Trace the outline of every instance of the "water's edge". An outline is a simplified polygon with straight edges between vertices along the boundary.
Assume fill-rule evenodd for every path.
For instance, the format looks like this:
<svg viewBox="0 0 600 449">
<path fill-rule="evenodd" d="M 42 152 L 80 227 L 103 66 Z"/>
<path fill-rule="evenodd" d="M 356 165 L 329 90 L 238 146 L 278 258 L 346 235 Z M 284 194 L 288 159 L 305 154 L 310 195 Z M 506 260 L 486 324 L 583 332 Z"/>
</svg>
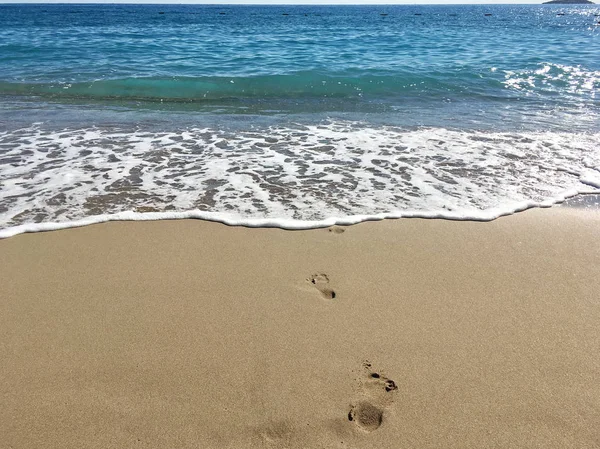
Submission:
<svg viewBox="0 0 600 449">
<path fill-rule="evenodd" d="M 141 212 L 127 211 L 114 214 L 106 214 L 87 217 L 83 219 L 66 222 L 42 223 L 30 223 L 0 230 L 0 240 L 27 233 L 45 232 L 75 228 L 110 222 L 129 221 L 152 221 L 194 219 L 219 223 L 234 227 L 259 228 L 276 228 L 289 231 L 294 231 L 320 229 L 336 226 L 349 226 L 371 221 L 376 221 L 402 219 L 433 219 L 453 221 L 465 221 L 485 223 L 532 209 L 541 208 L 550 208 L 557 205 L 581 208 L 600 209 L 600 203 L 582 205 L 573 200 L 587 197 L 600 199 L 600 193 L 583 192 L 566 192 L 562 197 L 539 203 L 529 201 L 520 203 L 511 208 L 507 207 L 498 208 L 493 211 L 486 211 L 478 215 L 469 216 L 460 214 L 444 213 L 400 211 L 374 215 L 360 215 L 345 217 L 332 217 L 324 220 L 312 221 L 285 219 L 263 219 L 253 218 L 243 219 L 228 217 L 224 214 L 196 210 L 184 212 Z"/>
</svg>

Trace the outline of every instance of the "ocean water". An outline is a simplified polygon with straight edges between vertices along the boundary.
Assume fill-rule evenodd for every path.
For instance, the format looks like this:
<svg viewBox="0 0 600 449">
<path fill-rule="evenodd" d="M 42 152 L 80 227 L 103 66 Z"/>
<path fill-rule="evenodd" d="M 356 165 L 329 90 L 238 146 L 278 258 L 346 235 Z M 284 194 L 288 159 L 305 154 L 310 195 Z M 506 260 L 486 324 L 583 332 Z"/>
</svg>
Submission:
<svg viewBox="0 0 600 449">
<path fill-rule="evenodd" d="M 388 217 L 434 217 L 487 220 L 535 206 L 549 206 L 575 194 L 600 191 L 600 5 L 387 6 L 20 5 L 0 4 L 0 237 L 116 219 L 202 218 L 243 225 L 306 228 Z"/>
</svg>

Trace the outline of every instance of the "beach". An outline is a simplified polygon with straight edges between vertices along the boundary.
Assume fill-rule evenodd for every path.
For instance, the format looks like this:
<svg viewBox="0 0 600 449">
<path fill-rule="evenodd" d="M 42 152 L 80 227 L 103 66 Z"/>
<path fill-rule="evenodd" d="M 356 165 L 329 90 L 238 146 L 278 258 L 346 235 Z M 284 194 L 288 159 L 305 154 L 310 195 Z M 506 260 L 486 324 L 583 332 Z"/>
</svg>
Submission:
<svg viewBox="0 0 600 449">
<path fill-rule="evenodd" d="M 596 5 L 490 4 L 305 5 L 0 3 L 0 449 L 253 449 L 429 449 L 600 449 L 600 132 L 600 8 Z"/>
<path fill-rule="evenodd" d="M 198 220 L 167 220 L 152 222 L 113 222 L 59 231 L 24 234 L 0 241 L 0 398 L 0 448 L 448 448 L 600 448 L 600 339 L 599 212 L 557 207 L 531 210 L 489 222 L 407 219 L 367 222 L 352 226 L 296 231 L 234 227 Z"/>
</svg>

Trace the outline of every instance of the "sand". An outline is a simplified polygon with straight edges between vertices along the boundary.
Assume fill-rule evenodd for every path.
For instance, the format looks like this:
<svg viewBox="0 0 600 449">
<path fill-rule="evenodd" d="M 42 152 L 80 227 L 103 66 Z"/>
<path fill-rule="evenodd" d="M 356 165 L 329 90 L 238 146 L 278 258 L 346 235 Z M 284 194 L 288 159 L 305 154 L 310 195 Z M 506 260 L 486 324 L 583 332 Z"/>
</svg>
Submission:
<svg viewBox="0 0 600 449">
<path fill-rule="evenodd" d="M 564 208 L 528 211 L 488 223 L 410 219 L 365 223 L 351 227 L 301 231 L 237 228 L 195 220 L 109 223 L 62 231 L 23 235 L 0 241 L 0 448 L 17 448 L 585 448 L 600 447 L 600 213 Z"/>
</svg>

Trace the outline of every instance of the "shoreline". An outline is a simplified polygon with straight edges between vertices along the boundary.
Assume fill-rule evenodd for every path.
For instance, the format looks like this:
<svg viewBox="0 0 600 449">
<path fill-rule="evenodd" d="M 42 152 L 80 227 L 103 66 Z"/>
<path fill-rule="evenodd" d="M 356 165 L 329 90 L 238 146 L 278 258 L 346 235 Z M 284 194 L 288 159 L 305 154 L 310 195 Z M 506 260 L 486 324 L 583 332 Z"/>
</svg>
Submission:
<svg viewBox="0 0 600 449">
<path fill-rule="evenodd" d="M 565 206 L 583 209 L 600 209 L 600 193 L 592 192 L 564 192 L 561 196 L 539 203 L 528 200 L 515 204 L 511 207 L 498 207 L 479 212 L 478 216 L 470 216 L 449 211 L 445 213 L 436 212 L 404 211 L 391 212 L 369 215 L 357 215 L 342 217 L 331 217 L 326 219 L 312 221 L 291 219 L 243 218 L 229 216 L 225 213 L 195 210 L 176 212 L 141 210 L 147 208 L 110 214 L 94 215 L 71 221 L 30 223 L 0 229 L 0 240 L 22 234 L 71 229 L 110 222 L 180 220 L 192 219 L 221 224 L 232 227 L 237 227 L 265 229 L 274 228 L 290 231 L 295 230 L 303 230 L 323 229 L 333 226 L 351 226 L 366 222 L 403 219 L 428 219 L 452 221 L 479 222 L 489 222 L 533 209 L 542 209 Z"/>
<path fill-rule="evenodd" d="M 199 447 L 214 448 L 277 447 L 479 448 L 484 447 L 600 448 L 600 391 L 596 381 L 600 376 L 600 335 L 599 212 L 566 207 L 531 210 L 489 222 L 414 219 L 365 222 L 352 226 L 289 232 L 280 229 L 231 227 L 199 220 L 105 223 L 49 233 L 23 234 L 0 241 L 0 327 L 2 334 L 0 349 L 3 407 L 0 411 L 0 432 L 7 447 Z"/>
</svg>

